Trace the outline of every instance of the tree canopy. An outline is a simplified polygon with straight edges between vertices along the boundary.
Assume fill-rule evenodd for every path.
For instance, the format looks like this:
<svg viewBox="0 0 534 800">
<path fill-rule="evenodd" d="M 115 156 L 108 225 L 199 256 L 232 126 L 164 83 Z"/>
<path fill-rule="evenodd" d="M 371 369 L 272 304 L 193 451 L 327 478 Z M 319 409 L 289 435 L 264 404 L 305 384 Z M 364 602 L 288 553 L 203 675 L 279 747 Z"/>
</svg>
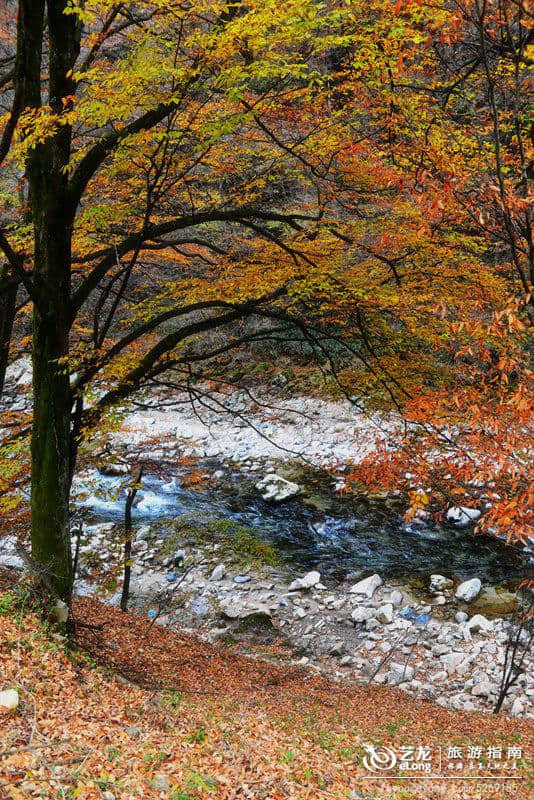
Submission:
<svg viewBox="0 0 534 800">
<path fill-rule="evenodd" d="M 215 368 L 222 353 L 276 337 L 300 343 L 320 363 L 338 392 L 400 415 L 408 425 L 408 435 L 353 474 L 355 482 L 382 483 L 403 491 L 412 510 L 454 497 L 492 506 L 483 523 L 498 534 L 525 539 L 532 524 L 531 427 L 532 387 L 528 344 L 533 314 L 534 255 L 528 189 L 532 171 L 527 89 L 532 35 L 527 7 L 515 0 L 459 0 L 429 4 L 420 0 L 335 2 L 262 0 L 123 3 L 20 0 L 3 4 L 1 156 L 0 387 L 7 358 L 31 348 L 33 363 L 33 412 L 5 414 L 2 480 L 6 513 L 12 513 L 30 464 L 32 549 L 55 591 L 68 599 L 72 580 L 68 497 L 79 448 L 112 418 L 112 409 L 141 388 L 171 374 L 174 387 L 185 390 L 220 374 Z M 405 474 L 406 453 L 414 467 Z"/>
</svg>

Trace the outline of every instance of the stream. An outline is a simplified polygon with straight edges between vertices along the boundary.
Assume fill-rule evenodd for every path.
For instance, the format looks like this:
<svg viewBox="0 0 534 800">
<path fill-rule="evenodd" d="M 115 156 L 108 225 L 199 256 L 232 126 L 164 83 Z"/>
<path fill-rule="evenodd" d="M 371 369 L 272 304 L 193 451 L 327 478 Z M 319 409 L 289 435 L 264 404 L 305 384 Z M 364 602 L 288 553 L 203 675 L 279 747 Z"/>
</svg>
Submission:
<svg viewBox="0 0 534 800">
<path fill-rule="evenodd" d="M 474 535 L 469 527 L 460 529 L 444 524 L 405 524 L 398 512 L 385 503 L 372 503 L 353 496 L 341 497 L 332 491 L 331 482 L 325 478 L 319 490 L 316 477 L 312 487 L 304 485 L 302 495 L 278 504 L 264 501 L 254 485 L 263 473 L 246 474 L 224 468 L 224 478 L 201 489 L 189 487 L 176 470 L 173 475 L 146 474 L 133 506 L 133 524 L 138 525 L 193 515 L 195 521 L 229 519 L 254 531 L 255 535 L 276 547 L 287 566 L 301 570 L 318 569 L 324 576 L 336 581 L 377 571 L 383 578 L 393 577 L 408 580 L 436 573 L 463 580 L 477 576 L 492 585 L 512 585 L 532 572 L 532 565 L 525 554 L 490 537 Z M 124 478 L 106 475 L 93 471 L 76 484 L 78 514 L 88 523 L 122 521 L 125 497 Z M 210 475 L 223 473 L 220 462 L 202 465 Z M 316 507 L 309 507 L 311 499 Z"/>
</svg>

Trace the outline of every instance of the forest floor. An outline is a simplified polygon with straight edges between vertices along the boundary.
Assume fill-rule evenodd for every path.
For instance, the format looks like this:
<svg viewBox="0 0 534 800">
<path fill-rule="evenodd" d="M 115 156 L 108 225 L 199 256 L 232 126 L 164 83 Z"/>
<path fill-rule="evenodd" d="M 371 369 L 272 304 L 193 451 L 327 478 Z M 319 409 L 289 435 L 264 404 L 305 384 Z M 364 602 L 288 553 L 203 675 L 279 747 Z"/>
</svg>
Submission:
<svg viewBox="0 0 534 800">
<path fill-rule="evenodd" d="M 68 648 L 10 588 L 10 576 L 5 570 L 0 588 L 0 689 L 18 689 L 20 702 L 16 710 L 0 712 L 0 799 L 9 800 L 24 798 L 187 800 L 330 800 L 379 798 L 386 800 L 524 800 L 532 796 L 532 761 L 534 726 L 526 721 L 480 713 L 452 712 L 429 702 L 416 700 L 393 688 L 369 686 L 364 689 L 331 682 L 305 669 L 288 666 L 283 646 L 258 647 L 246 656 L 233 646 L 214 647 L 191 636 L 149 624 L 145 617 L 124 613 L 90 599 L 77 600 L 73 612 L 78 623 L 74 647 Z M 423 764 L 418 748 L 424 747 L 434 773 L 440 748 L 443 760 L 439 779 L 392 779 L 364 768 L 365 744 L 389 748 L 406 762 Z M 511 751 L 523 757 L 507 772 L 518 780 L 497 780 L 505 766 L 489 781 L 490 764 L 465 763 L 462 772 L 447 758 L 453 746 L 465 756 L 470 747 L 485 759 L 488 749 L 501 748 L 503 765 Z"/>
</svg>

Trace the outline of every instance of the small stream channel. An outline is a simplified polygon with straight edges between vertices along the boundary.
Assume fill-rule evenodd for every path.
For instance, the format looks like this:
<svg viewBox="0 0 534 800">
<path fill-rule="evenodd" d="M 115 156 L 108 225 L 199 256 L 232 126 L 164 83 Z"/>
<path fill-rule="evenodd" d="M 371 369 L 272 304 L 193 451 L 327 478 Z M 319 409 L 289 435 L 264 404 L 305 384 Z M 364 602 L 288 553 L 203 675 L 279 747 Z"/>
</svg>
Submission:
<svg viewBox="0 0 534 800">
<path fill-rule="evenodd" d="M 302 495 L 279 504 L 264 501 L 254 486 L 263 473 L 245 474 L 225 468 L 223 479 L 200 489 L 189 488 L 176 470 L 163 476 L 149 474 L 144 477 L 133 508 L 133 518 L 136 525 L 191 515 L 197 520 L 230 519 L 254 531 L 257 536 L 275 546 L 286 564 L 299 570 L 316 569 L 335 581 L 376 571 L 384 578 L 393 577 L 408 580 L 436 573 L 460 579 L 478 577 L 492 585 L 510 585 L 532 573 L 532 563 L 525 554 L 489 537 L 474 535 L 469 528 L 458 529 L 447 525 L 431 524 L 407 526 L 391 504 L 338 495 L 332 491 L 330 477 L 304 479 Z M 77 504 L 86 522 L 121 521 L 124 511 L 124 478 L 103 475 L 95 471 L 76 487 L 81 494 Z M 203 464 L 209 475 L 221 470 L 221 463 Z"/>
</svg>

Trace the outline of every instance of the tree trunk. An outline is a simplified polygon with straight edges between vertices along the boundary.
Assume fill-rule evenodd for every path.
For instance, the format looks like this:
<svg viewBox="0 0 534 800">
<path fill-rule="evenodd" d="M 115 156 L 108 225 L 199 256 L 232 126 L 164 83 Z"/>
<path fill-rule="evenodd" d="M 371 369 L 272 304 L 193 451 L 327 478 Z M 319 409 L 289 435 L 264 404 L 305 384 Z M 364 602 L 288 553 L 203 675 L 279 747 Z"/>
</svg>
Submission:
<svg viewBox="0 0 534 800">
<path fill-rule="evenodd" d="M 9 350 L 16 308 L 17 284 L 0 294 L 0 400 L 3 394 L 6 370 L 8 363 Z M 8 270 L 0 268 L 0 282 L 8 277 Z"/>
<path fill-rule="evenodd" d="M 67 169 L 71 151 L 71 127 L 67 123 L 31 151 L 28 161 L 28 172 L 35 243 L 33 281 L 35 297 L 33 323 L 33 401 L 31 508 L 33 558 L 44 571 L 48 582 L 58 597 L 69 603 L 72 589 L 72 559 L 69 520 L 69 505 L 71 474 L 71 418 L 72 402 L 68 364 L 71 317 L 71 249 L 72 229 L 76 209 L 70 198 Z M 49 70 L 49 103 L 55 113 L 61 114 L 70 108 L 70 98 L 75 92 L 72 71 L 79 51 L 80 35 L 76 14 L 64 14 L 69 4 L 64 0 L 48 0 Z"/>
<path fill-rule="evenodd" d="M 32 554 L 34 559 L 45 570 L 48 581 L 61 599 L 69 602 L 72 586 L 72 562 L 69 522 L 70 470 L 70 429 L 71 395 L 67 365 L 64 360 L 68 355 L 68 331 L 64 305 L 62 314 L 58 309 L 63 305 L 59 302 L 53 312 L 43 317 L 36 308 L 34 316 L 33 353 L 33 402 L 31 508 L 32 536 Z"/>
<path fill-rule="evenodd" d="M 120 603 L 121 611 L 126 612 L 127 610 L 130 590 L 131 568 L 132 536 L 132 507 L 142 478 L 143 468 L 141 467 L 132 487 L 128 491 L 125 506 L 125 515 L 124 526 L 125 532 L 124 555 L 124 572 L 122 593 Z"/>
</svg>

